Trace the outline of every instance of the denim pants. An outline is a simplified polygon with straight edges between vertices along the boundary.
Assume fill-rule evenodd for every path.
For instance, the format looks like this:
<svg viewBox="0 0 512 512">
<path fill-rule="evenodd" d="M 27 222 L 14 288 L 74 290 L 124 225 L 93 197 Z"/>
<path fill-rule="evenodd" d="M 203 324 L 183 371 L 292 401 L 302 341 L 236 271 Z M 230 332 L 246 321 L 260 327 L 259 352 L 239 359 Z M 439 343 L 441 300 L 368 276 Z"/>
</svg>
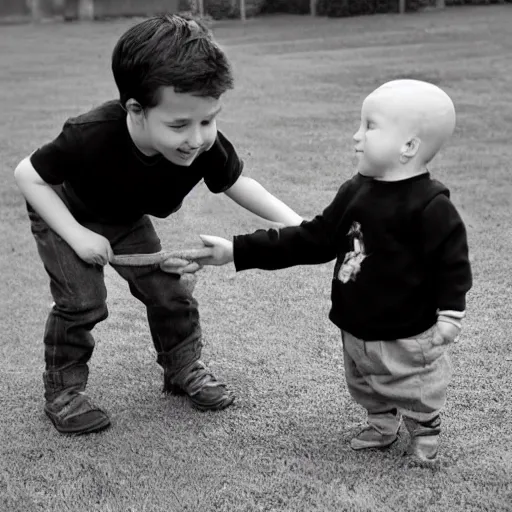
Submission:
<svg viewBox="0 0 512 512">
<path fill-rule="evenodd" d="M 86 365 L 92 355 L 95 343 L 91 331 L 97 323 L 107 318 L 106 292 L 103 267 L 89 264 L 80 259 L 69 245 L 45 223 L 32 208 L 28 206 L 31 229 L 36 241 L 39 255 L 50 278 L 50 287 L 54 303 L 47 320 L 44 335 L 46 372 L 66 372 L 74 367 Z M 131 294 L 145 304 L 151 334 L 160 365 L 173 364 L 169 355 L 175 347 L 186 344 L 198 346 L 201 335 L 197 302 L 177 275 L 165 273 L 156 265 L 141 267 L 131 267 L 115 266 L 115 270 L 128 282 Z M 145 216 L 132 224 L 112 225 L 82 222 L 84 226 L 108 239 L 115 254 L 155 253 L 161 250 L 161 244 L 149 217 Z"/>
<path fill-rule="evenodd" d="M 368 411 L 368 423 L 381 433 L 387 435 L 394 435 L 399 427 L 399 418 L 393 409 L 397 409 L 407 418 L 420 422 L 428 422 L 437 416 L 445 403 L 447 387 L 451 379 L 452 369 L 446 345 L 436 346 L 432 344 L 434 327 L 416 336 L 392 341 L 364 341 L 355 337 L 346 331 L 342 331 L 345 373 L 348 389 L 354 400 Z"/>
</svg>

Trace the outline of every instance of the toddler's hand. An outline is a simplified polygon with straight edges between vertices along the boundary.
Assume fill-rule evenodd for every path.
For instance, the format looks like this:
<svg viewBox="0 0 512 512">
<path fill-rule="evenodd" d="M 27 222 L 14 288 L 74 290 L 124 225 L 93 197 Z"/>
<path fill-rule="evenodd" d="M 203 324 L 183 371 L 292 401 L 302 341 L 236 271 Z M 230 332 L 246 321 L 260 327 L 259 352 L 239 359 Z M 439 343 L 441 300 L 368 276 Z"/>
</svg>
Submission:
<svg viewBox="0 0 512 512">
<path fill-rule="evenodd" d="M 79 232 L 74 240 L 71 241 L 70 245 L 77 255 L 85 262 L 91 264 L 95 264 L 103 266 L 107 264 L 113 257 L 113 252 L 109 242 L 106 238 L 84 227 L 84 230 Z"/>
<path fill-rule="evenodd" d="M 192 261 L 174 258 L 169 258 L 160 264 L 160 267 L 164 272 L 178 274 L 178 275 L 189 274 L 193 274 L 202 269 L 204 266 L 196 261 Z"/>
<path fill-rule="evenodd" d="M 211 250 L 205 247 L 199 249 L 195 248 L 171 251 L 166 251 L 166 259 L 160 264 L 160 268 L 167 273 L 172 273 L 180 275 L 187 274 L 193 274 L 202 269 L 203 268 L 203 264 L 200 260 L 205 257 L 210 257 Z"/>
<path fill-rule="evenodd" d="M 435 329 L 434 336 L 432 341 L 433 345 L 447 345 L 453 343 L 458 335 L 460 331 L 459 327 L 449 322 L 438 320 Z"/>
<path fill-rule="evenodd" d="M 204 265 L 223 265 L 232 262 L 234 258 L 233 253 L 233 243 L 221 237 L 206 235 L 200 235 L 200 237 L 206 247 L 210 249 L 211 254 L 209 256 L 196 259 L 197 262 Z"/>
</svg>

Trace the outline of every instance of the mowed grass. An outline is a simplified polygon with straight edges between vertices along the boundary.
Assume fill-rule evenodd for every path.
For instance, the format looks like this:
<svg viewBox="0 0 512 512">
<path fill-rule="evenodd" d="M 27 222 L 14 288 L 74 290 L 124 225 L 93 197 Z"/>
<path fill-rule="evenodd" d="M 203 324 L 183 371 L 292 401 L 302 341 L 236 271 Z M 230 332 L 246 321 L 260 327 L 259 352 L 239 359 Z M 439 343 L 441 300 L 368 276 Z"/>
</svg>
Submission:
<svg viewBox="0 0 512 512">
<path fill-rule="evenodd" d="M 250 271 L 236 275 L 232 266 L 203 270 L 195 292 L 200 304 L 205 339 L 204 358 L 237 394 L 236 405 L 220 413 L 198 413 L 179 397 L 164 397 L 143 307 L 130 296 L 126 285 L 110 268 L 106 271 L 111 317 L 95 329 L 97 345 L 91 364 L 89 394 L 111 414 L 114 427 L 103 433 L 79 438 L 59 436 L 42 412 L 43 328 L 51 302 L 46 275 L 38 258 L 21 197 L 11 175 L 19 159 L 56 135 L 65 119 L 116 95 L 108 64 L 114 41 L 132 22 L 128 20 L 85 24 L 50 24 L 0 27 L 0 96 L 2 119 L 0 126 L 0 238 L 2 327 L 0 337 L 0 511 L 7 512 L 313 511 L 512 511 L 512 358 L 509 334 L 512 328 L 510 255 L 512 251 L 511 220 L 512 32 L 512 10 L 508 5 L 406 15 L 334 19 L 284 16 L 218 24 L 213 30 L 233 61 L 238 87 L 228 95 L 219 126 L 236 144 L 250 175 L 308 219 L 329 204 L 341 183 L 353 173 L 351 137 L 357 126 L 361 100 L 379 84 L 398 77 L 413 77 L 438 83 L 453 97 L 458 113 L 457 134 L 431 167 L 433 175 L 447 184 L 467 223 L 475 280 L 460 343 L 452 347 L 454 375 L 445 412 L 440 465 L 436 470 L 410 467 L 402 455 L 408 435 L 386 452 L 355 453 L 347 444 L 365 418 L 364 411 L 352 401 L 345 386 L 340 332 L 327 320 L 332 264 L 288 269 L 276 272 Z M 191 195 L 178 215 L 155 221 L 165 247 L 197 246 L 199 232 L 231 237 L 267 225 L 222 197 L 211 195 L 202 184 Z"/>
</svg>

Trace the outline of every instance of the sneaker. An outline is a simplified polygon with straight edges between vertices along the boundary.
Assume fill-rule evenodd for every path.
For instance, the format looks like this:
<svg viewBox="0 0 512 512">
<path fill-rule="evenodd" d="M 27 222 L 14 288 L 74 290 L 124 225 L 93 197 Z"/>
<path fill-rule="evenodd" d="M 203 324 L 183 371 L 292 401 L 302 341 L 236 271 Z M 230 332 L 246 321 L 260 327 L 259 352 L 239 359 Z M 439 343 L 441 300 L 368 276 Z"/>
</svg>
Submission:
<svg viewBox="0 0 512 512">
<path fill-rule="evenodd" d="M 183 395 L 187 396 L 193 407 L 201 411 L 212 411 L 225 409 L 233 403 L 235 397 L 230 391 L 226 389 L 226 385 L 219 382 L 205 364 L 198 360 L 193 363 L 182 370 L 171 379 L 164 375 L 164 391 L 177 395 Z"/>
<path fill-rule="evenodd" d="M 372 426 L 368 425 L 361 430 L 350 442 L 350 447 L 354 450 L 358 450 L 376 448 L 382 449 L 390 446 L 397 440 L 398 436 L 397 434 L 391 435 L 385 435 L 379 432 Z"/>
<path fill-rule="evenodd" d="M 108 416 L 104 411 L 93 404 L 89 397 L 82 392 L 65 392 L 52 401 L 47 401 L 44 408 L 45 412 L 59 433 L 68 434 L 86 434 L 103 430 L 110 426 L 110 420 Z"/>
<path fill-rule="evenodd" d="M 408 452 L 409 455 L 416 461 L 425 464 L 430 464 L 436 462 L 439 446 L 439 435 L 430 435 L 428 436 L 420 436 L 412 437 Z"/>
<path fill-rule="evenodd" d="M 406 453 L 411 456 L 417 462 L 430 464 L 436 461 L 439 447 L 439 436 L 441 429 L 441 420 L 439 416 L 436 417 L 426 422 L 422 422 L 416 421 L 410 418 L 405 418 L 405 423 L 411 437 L 410 445 Z"/>
</svg>

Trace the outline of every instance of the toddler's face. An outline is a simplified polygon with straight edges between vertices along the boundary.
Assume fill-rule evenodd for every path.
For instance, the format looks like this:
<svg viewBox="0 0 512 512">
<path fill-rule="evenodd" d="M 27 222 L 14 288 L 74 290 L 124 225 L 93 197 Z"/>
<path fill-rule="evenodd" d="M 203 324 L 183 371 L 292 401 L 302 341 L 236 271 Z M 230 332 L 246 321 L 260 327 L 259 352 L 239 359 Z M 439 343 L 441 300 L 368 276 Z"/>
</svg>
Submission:
<svg viewBox="0 0 512 512">
<path fill-rule="evenodd" d="M 358 131 L 354 134 L 355 148 L 357 159 L 357 171 L 364 175 L 377 178 L 399 165 L 401 152 L 407 136 L 404 124 L 401 120 L 400 109 L 389 103 L 377 91 L 367 97 L 363 103 L 361 114 L 361 123 Z"/>
<path fill-rule="evenodd" d="M 187 93 L 175 93 L 173 87 L 162 87 L 160 93 L 160 101 L 157 106 L 147 110 L 144 121 L 145 141 L 149 149 L 161 154 L 168 160 L 177 165 L 184 166 L 190 166 L 199 155 L 211 148 L 215 141 L 217 135 L 216 118 L 221 109 L 221 104 L 219 99 L 208 97 L 200 97 Z"/>
</svg>

